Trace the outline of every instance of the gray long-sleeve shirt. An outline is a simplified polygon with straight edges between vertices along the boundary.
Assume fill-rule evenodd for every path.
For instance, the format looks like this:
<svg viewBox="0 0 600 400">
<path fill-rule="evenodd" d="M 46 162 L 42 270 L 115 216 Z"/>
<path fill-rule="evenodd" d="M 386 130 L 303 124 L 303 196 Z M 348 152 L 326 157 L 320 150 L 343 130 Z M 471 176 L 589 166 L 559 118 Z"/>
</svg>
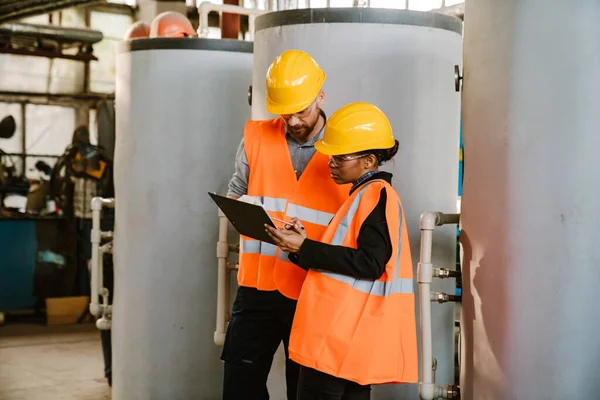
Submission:
<svg viewBox="0 0 600 400">
<path fill-rule="evenodd" d="M 286 140 L 294 169 L 298 180 L 316 151 L 314 144 L 323 137 L 323 128 L 317 135 L 306 143 L 302 144 L 286 133 Z M 248 181 L 250 170 L 244 146 L 244 139 L 242 138 L 236 154 L 235 167 L 235 171 L 232 178 L 229 183 L 227 196 L 235 197 L 239 197 L 247 194 L 248 188 Z M 326 122 L 326 116 L 321 109 L 321 114 Z"/>
</svg>

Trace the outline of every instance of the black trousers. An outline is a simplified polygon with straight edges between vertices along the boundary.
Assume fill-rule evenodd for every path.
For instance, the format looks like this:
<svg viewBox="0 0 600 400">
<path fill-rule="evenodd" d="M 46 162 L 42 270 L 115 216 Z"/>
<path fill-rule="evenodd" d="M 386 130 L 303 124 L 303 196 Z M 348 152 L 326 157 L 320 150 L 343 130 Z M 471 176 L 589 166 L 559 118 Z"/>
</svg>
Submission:
<svg viewBox="0 0 600 400">
<path fill-rule="evenodd" d="M 298 394 L 298 400 L 370 400 L 370 385 L 362 386 L 354 382 L 332 376 L 316 370 L 302 366 L 299 373 Z"/>
<path fill-rule="evenodd" d="M 112 344 L 111 339 L 111 330 L 100 330 L 101 341 L 104 363 L 104 373 L 105 377 L 108 381 L 109 385 L 112 386 L 112 353 L 111 348 Z"/>
<path fill-rule="evenodd" d="M 267 380 L 272 363 L 274 355 L 279 346 L 283 341 L 286 357 L 286 373 L 287 396 L 288 400 L 296 400 L 299 365 L 289 359 L 288 348 L 292 323 L 297 301 L 287 298 L 277 291 L 260 291 L 254 288 L 239 287 L 232 311 L 231 319 L 227 329 L 226 337 L 221 359 L 225 362 L 224 373 L 223 400 L 266 400 L 270 398 L 267 388 Z"/>
</svg>

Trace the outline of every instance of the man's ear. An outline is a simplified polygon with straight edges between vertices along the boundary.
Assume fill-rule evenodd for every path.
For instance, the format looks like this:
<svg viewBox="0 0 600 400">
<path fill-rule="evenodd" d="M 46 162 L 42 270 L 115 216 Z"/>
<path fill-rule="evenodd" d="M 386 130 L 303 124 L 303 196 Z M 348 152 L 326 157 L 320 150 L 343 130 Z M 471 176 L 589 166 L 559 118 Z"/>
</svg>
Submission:
<svg viewBox="0 0 600 400">
<path fill-rule="evenodd" d="M 317 103 L 319 107 L 320 109 L 325 99 L 325 93 L 322 91 L 320 91 L 317 97 Z"/>
</svg>

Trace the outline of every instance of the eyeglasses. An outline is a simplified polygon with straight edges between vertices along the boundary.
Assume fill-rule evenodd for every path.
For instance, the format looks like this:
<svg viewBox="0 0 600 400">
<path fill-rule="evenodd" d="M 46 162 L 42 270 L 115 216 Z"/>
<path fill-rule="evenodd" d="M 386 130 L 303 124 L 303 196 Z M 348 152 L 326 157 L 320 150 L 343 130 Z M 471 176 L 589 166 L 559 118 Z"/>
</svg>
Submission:
<svg viewBox="0 0 600 400">
<path fill-rule="evenodd" d="M 311 103 L 308 107 L 301 111 L 293 114 L 285 114 L 280 116 L 285 120 L 289 119 L 293 116 L 300 119 L 309 116 L 315 107 L 316 103 L 316 99 L 313 103 Z"/>
<path fill-rule="evenodd" d="M 358 159 L 368 156 L 370 154 L 361 154 L 363 155 L 349 156 L 330 156 L 330 163 L 334 165 L 335 166 L 340 166 L 341 163 Z"/>
</svg>

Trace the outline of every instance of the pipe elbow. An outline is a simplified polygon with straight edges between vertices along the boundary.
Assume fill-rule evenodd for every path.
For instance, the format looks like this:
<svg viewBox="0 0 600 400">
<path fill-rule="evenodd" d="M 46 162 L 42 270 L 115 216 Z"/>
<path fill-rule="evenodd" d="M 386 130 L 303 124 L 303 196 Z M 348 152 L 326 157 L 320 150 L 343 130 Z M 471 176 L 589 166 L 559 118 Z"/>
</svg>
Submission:
<svg viewBox="0 0 600 400">
<path fill-rule="evenodd" d="M 94 197 L 91 201 L 91 209 L 94 211 L 98 211 L 102 210 L 103 206 L 103 199 L 100 197 Z"/>
<path fill-rule="evenodd" d="M 112 326 L 111 321 L 111 320 L 104 317 L 102 317 L 96 321 L 96 327 L 100 330 L 110 330 Z"/>
<path fill-rule="evenodd" d="M 90 303 L 89 307 L 90 311 L 91 314 L 96 317 L 100 315 L 102 311 L 99 303 Z"/>
<path fill-rule="evenodd" d="M 419 396 L 421 400 L 433 400 L 439 398 L 441 394 L 438 385 L 437 385 L 433 383 L 421 383 L 423 382 L 419 383 Z"/>
<path fill-rule="evenodd" d="M 439 216 L 439 213 L 427 211 L 422 213 L 420 219 L 420 229 L 423 230 L 434 230 L 437 224 Z"/>
<path fill-rule="evenodd" d="M 214 331 L 214 341 L 217 346 L 223 346 L 225 341 L 225 332 Z"/>
<path fill-rule="evenodd" d="M 198 7 L 198 11 L 201 16 L 203 12 L 207 14 L 210 12 L 213 5 L 214 4 L 209 1 L 202 1 Z"/>
</svg>

